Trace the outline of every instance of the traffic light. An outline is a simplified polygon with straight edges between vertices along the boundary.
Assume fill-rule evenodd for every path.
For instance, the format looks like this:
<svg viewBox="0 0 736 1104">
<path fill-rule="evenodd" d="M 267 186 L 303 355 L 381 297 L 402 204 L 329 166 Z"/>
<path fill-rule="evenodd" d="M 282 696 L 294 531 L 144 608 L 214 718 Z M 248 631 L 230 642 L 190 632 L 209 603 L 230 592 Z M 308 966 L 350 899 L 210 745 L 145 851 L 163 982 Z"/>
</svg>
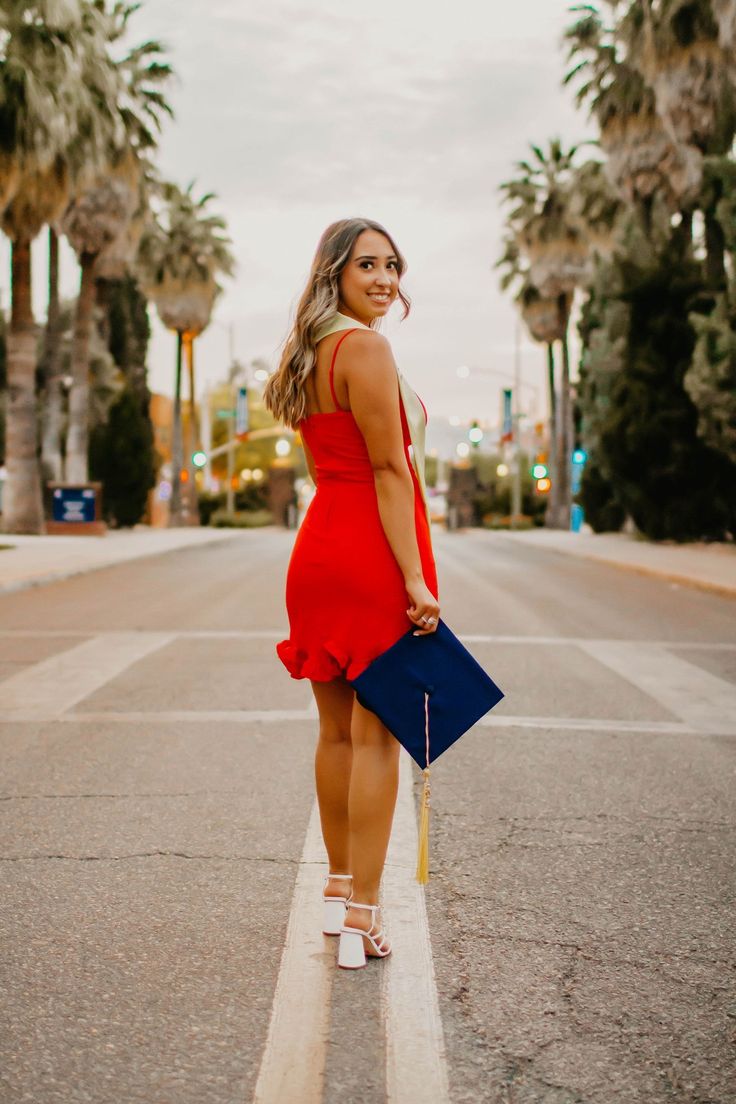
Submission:
<svg viewBox="0 0 736 1104">
<path fill-rule="evenodd" d="M 196 450 L 191 456 L 192 464 L 197 468 L 201 468 L 205 466 L 207 462 L 207 455 L 201 450 Z"/>
<path fill-rule="evenodd" d="M 547 456 L 546 452 L 541 451 L 536 453 L 535 461 L 530 470 L 532 476 L 536 482 L 536 493 L 541 494 L 548 493 L 551 487 L 551 480 L 549 476 L 549 469 L 547 463 Z"/>
<path fill-rule="evenodd" d="M 484 436 L 483 431 L 478 424 L 477 420 L 473 420 L 468 431 L 468 437 L 474 448 L 478 448 L 478 447 Z"/>
</svg>

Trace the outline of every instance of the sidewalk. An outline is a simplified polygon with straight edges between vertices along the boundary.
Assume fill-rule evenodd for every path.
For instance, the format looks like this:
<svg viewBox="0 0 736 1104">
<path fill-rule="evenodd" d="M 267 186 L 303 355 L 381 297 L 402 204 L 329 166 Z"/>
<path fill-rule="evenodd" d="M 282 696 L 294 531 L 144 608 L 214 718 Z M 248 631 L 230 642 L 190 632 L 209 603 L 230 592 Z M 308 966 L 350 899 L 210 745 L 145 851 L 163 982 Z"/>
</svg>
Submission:
<svg viewBox="0 0 736 1104">
<path fill-rule="evenodd" d="M 154 529 L 137 525 L 134 529 L 110 530 L 103 537 L 87 536 L 37 536 L 0 534 L 0 594 L 62 579 L 115 564 L 188 547 L 231 539 L 243 532 L 237 529 L 193 528 Z"/>
<path fill-rule="evenodd" d="M 500 533 L 503 538 L 540 547 L 549 550 L 596 560 L 628 570 L 736 598 L 736 546 L 722 543 L 712 544 L 701 542 L 678 544 L 674 542 L 652 542 L 623 533 L 597 534 L 588 529 L 577 533 L 560 530 L 538 528 L 516 532 L 493 530 L 493 535 Z"/>
</svg>

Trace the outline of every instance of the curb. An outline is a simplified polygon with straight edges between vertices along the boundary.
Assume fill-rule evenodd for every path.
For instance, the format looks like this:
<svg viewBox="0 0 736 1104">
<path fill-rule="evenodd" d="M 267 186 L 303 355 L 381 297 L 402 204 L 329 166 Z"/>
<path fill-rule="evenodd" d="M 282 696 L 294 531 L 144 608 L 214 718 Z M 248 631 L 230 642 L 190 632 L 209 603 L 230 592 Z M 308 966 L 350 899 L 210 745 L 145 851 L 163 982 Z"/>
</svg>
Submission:
<svg viewBox="0 0 736 1104">
<path fill-rule="evenodd" d="M 188 549 L 203 547 L 229 539 L 235 531 L 226 529 L 209 538 L 168 548 L 153 549 L 134 556 L 125 556 L 105 562 L 89 564 L 78 567 L 56 571 L 0 585 L 0 596 L 61 581 L 81 575 L 87 574 L 157 556 L 167 555 Z"/>
<path fill-rule="evenodd" d="M 649 577 L 729 598 L 736 599 L 736 584 L 714 582 L 669 570 L 622 561 L 592 550 L 575 550 L 561 546 L 545 545 L 541 543 L 529 542 L 530 546 L 556 552 L 560 554 L 590 560 Z M 503 532 L 502 536 L 512 536 Z"/>
</svg>

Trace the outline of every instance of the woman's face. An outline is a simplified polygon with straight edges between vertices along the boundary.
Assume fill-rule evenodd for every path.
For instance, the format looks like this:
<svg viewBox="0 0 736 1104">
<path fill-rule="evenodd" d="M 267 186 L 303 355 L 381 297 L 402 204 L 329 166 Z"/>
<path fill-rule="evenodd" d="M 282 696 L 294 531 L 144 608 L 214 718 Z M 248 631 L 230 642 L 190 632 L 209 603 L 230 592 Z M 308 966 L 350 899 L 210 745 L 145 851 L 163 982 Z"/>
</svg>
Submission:
<svg viewBox="0 0 736 1104">
<path fill-rule="evenodd" d="M 385 316 L 398 294 L 399 278 L 397 257 L 388 239 L 378 231 L 368 229 L 361 232 L 355 240 L 350 256 L 340 275 L 338 286 L 339 292 L 338 311 L 369 325 L 372 319 Z"/>
</svg>

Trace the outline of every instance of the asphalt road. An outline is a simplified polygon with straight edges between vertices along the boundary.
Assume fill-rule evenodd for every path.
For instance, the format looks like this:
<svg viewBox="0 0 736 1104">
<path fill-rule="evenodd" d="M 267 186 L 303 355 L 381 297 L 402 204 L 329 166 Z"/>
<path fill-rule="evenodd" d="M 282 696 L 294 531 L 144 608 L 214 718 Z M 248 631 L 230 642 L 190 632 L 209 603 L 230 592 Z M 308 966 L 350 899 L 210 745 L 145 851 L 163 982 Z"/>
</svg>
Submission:
<svg viewBox="0 0 736 1104">
<path fill-rule="evenodd" d="M 294 926 L 299 879 L 321 869 L 305 845 L 314 799 L 312 764 L 316 725 L 308 682 L 289 679 L 273 648 L 286 633 L 282 582 L 294 534 L 270 528 L 231 541 L 162 555 L 0 597 L 0 1100 L 5 1104 L 232 1104 L 253 1099 L 277 992 L 291 1002 L 310 999 L 286 989 L 283 952 Z M 447 1083 L 432 1099 L 511 1104 L 725 1104 L 736 1101 L 735 801 L 736 787 L 736 602 L 520 543 L 501 533 L 435 533 L 442 614 L 505 691 L 505 700 L 433 768 L 431 881 L 424 891 Z M 326 940 L 314 960 L 329 1000 L 329 1015 L 313 1060 L 321 1099 L 349 1104 L 414 1104 L 409 1058 L 398 1055 L 400 1091 L 392 1090 L 385 1027 L 404 965 L 397 957 L 353 974 L 334 969 L 335 941 Z"/>
</svg>

